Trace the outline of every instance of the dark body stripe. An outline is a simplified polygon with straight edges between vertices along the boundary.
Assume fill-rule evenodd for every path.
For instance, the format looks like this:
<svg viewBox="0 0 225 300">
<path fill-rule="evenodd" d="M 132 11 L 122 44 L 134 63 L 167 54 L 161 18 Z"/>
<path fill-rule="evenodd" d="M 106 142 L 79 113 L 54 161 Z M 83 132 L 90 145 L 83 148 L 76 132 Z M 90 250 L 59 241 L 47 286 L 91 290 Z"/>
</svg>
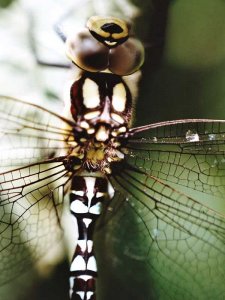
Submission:
<svg viewBox="0 0 225 300">
<path fill-rule="evenodd" d="M 76 217 L 78 225 L 78 241 L 72 260 L 70 270 L 70 296 L 72 300 L 95 300 L 96 298 L 95 290 L 97 274 L 96 260 L 94 255 L 93 244 L 93 232 L 95 223 L 101 212 L 102 202 L 109 198 L 108 190 L 109 184 L 108 180 L 104 177 L 90 177 L 74 176 L 72 180 L 70 199 L 70 212 Z"/>
</svg>

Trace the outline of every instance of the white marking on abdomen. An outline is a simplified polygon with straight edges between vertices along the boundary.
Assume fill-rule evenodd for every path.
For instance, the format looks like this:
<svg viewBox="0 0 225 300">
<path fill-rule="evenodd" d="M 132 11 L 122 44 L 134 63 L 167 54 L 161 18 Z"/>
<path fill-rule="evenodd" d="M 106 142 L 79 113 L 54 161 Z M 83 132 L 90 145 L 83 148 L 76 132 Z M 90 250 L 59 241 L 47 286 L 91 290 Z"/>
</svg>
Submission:
<svg viewBox="0 0 225 300">
<path fill-rule="evenodd" d="M 90 208 L 91 203 L 92 199 L 94 196 L 94 190 L 96 179 L 95 177 L 84 177 L 85 183 L 86 183 L 87 191 L 87 197 L 89 201 L 88 204 L 88 208 Z"/>
<path fill-rule="evenodd" d="M 91 207 L 90 207 L 89 211 L 91 214 L 100 215 L 101 211 L 102 205 L 99 201 L 97 204 Z"/>
<path fill-rule="evenodd" d="M 79 200 L 76 200 L 72 202 L 70 206 L 71 211 L 73 211 L 75 213 L 87 213 L 88 211 L 88 209 L 86 205 L 84 204 Z"/>
<path fill-rule="evenodd" d="M 97 268 L 96 259 L 95 260 L 94 256 L 91 256 L 88 261 L 87 265 L 87 269 L 90 270 L 97 272 Z"/>
<path fill-rule="evenodd" d="M 70 267 L 70 271 L 73 271 L 86 270 L 86 265 L 84 260 L 82 256 L 78 255 L 79 256 L 76 256 L 72 263 Z"/>
<path fill-rule="evenodd" d="M 87 229 L 92 221 L 92 219 L 87 218 L 83 218 L 83 222 L 85 223 L 86 227 Z"/>
</svg>

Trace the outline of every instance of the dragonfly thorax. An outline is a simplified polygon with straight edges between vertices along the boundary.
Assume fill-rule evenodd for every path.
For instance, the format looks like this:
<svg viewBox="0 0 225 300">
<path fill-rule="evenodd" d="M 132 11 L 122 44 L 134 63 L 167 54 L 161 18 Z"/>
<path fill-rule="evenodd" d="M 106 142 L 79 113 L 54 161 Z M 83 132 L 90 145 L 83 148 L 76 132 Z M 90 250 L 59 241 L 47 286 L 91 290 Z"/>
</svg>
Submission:
<svg viewBox="0 0 225 300">
<path fill-rule="evenodd" d="M 79 137 L 93 138 L 97 142 L 108 144 L 110 140 L 127 132 L 129 123 L 131 118 L 131 102 L 132 104 L 131 94 L 126 84 L 119 76 L 111 74 L 104 74 L 100 73 L 94 74 L 86 72 L 81 78 L 72 85 L 71 90 L 71 112 L 76 124 L 82 131 Z"/>
<path fill-rule="evenodd" d="M 89 146 L 86 151 L 86 155 L 84 160 L 83 161 L 83 167 L 89 171 L 101 171 L 104 173 L 110 174 L 111 172 L 111 167 L 112 163 L 121 161 L 124 157 L 124 154 L 118 149 L 117 149 L 120 144 L 118 142 L 112 141 L 107 145 L 103 143 L 97 143 L 89 144 Z"/>
<path fill-rule="evenodd" d="M 121 148 L 121 144 L 117 138 L 113 138 L 107 143 L 101 143 L 97 142 L 93 139 L 80 138 L 79 142 L 66 142 L 71 145 L 71 150 L 70 154 L 65 162 L 66 162 L 66 169 L 73 172 L 79 170 L 77 169 L 85 170 L 89 172 L 94 172 L 101 171 L 102 173 L 109 174 L 111 173 L 112 164 L 116 163 L 124 159 L 124 155 L 120 148 Z"/>
</svg>

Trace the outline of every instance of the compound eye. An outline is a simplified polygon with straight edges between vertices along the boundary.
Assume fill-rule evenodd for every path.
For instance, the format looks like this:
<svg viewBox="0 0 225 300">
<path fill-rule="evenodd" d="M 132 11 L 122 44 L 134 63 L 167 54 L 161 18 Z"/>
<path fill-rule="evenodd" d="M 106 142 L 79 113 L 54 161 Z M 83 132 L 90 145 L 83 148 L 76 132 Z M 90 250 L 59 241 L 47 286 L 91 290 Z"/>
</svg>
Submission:
<svg viewBox="0 0 225 300">
<path fill-rule="evenodd" d="M 69 59 L 76 65 L 80 68 L 87 71 L 92 72 L 97 72 L 105 70 L 108 66 L 108 59 L 109 49 L 95 39 L 86 28 L 85 30 L 81 32 L 74 37 L 69 37 L 66 41 L 66 53 Z"/>
<path fill-rule="evenodd" d="M 141 42 L 138 40 L 134 38 L 129 38 L 127 41 L 120 45 L 115 48 L 111 49 L 110 53 L 109 62 L 109 68 L 112 73 L 122 76 L 130 75 L 140 69 L 140 68 L 144 62 L 144 48 Z"/>
</svg>

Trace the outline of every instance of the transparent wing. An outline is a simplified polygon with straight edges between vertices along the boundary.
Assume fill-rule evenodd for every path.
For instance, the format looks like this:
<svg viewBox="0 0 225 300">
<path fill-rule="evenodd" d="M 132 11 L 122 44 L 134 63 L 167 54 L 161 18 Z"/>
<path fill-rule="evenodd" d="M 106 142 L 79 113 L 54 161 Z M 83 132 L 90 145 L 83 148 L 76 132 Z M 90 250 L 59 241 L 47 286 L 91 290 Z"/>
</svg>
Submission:
<svg viewBox="0 0 225 300">
<path fill-rule="evenodd" d="M 12 98 L 4 96 L 0 96 L 0 162 L 1 170 L 6 166 L 15 166 L 28 164 L 53 157 L 66 154 L 70 148 L 69 144 L 64 142 L 69 140 L 72 135 L 72 129 L 73 123 L 56 114 L 34 104 L 28 103 Z"/>
<path fill-rule="evenodd" d="M 132 129 L 131 131 L 135 132 L 134 137 L 130 139 L 127 146 L 128 150 L 128 154 L 127 158 L 129 163 L 158 178 L 169 182 L 179 189 L 183 186 L 184 187 L 195 191 L 195 197 L 197 191 L 210 195 L 217 196 L 223 200 L 225 189 L 225 121 L 199 120 L 180 120 L 176 121 L 160 123 Z"/>
<path fill-rule="evenodd" d="M 68 174 L 64 167 L 63 159 L 54 162 L 54 160 L 30 165 L 0 174 L 0 282 L 1 284 L 22 273 L 29 267 L 29 265 L 44 255 L 58 242 L 62 235 L 62 231 L 60 227 L 60 222 L 61 210 L 67 182 L 69 181 Z"/>
<path fill-rule="evenodd" d="M 225 292 L 224 282 L 225 276 L 225 202 L 224 194 L 225 176 L 225 138 L 224 134 L 225 123 L 206 120 L 182 120 L 160 124 L 155 124 L 132 130 L 134 135 L 129 141 L 124 151 L 126 153 L 124 165 L 111 177 L 111 181 L 116 191 L 114 198 L 107 208 L 101 222 L 105 223 L 103 248 L 107 246 L 107 252 L 104 264 L 109 264 L 109 260 L 113 260 L 113 270 L 119 278 L 116 284 L 111 290 L 117 290 L 124 278 L 129 278 L 131 283 L 127 292 L 128 299 L 223 299 Z M 120 261 L 124 263 L 123 270 L 127 270 L 120 276 L 119 268 L 121 268 Z M 117 256 L 117 260 L 112 259 Z"/>
<path fill-rule="evenodd" d="M 73 143 L 73 129 L 75 124 L 64 118 L 37 105 L 21 101 L 10 97 L 0 96 L 0 284 L 4 283 L 28 269 L 31 265 L 57 245 L 62 236 L 62 230 L 60 226 L 63 199 L 70 182 L 69 175 L 64 166 L 66 158 L 71 150 L 71 140 Z"/>
</svg>

